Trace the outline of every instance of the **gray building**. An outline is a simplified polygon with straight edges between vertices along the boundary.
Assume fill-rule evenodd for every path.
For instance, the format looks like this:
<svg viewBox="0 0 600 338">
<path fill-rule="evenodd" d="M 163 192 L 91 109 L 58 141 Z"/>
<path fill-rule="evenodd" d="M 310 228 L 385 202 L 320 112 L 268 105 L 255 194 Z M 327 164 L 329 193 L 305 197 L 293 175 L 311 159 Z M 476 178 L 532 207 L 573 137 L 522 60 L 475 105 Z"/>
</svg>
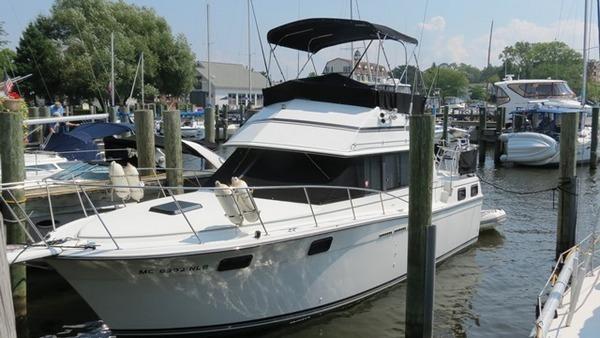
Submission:
<svg viewBox="0 0 600 338">
<path fill-rule="evenodd" d="M 217 105 L 227 105 L 234 108 L 247 104 L 249 100 L 253 106 L 262 106 L 263 102 L 262 89 L 268 86 L 268 82 L 266 77 L 260 73 L 255 71 L 250 71 L 250 84 L 248 79 L 249 73 L 247 67 L 241 64 L 214 62 L 210 63 L 211 81 L 207 81 L 208 77 L 208 64 L 205 60 L 197 63 L 197 82 L 201 88 L 195 88 L 191 94 L 191 99 L 194 104 L 203 106 L 208 90 L 208 82 L 210 82 L 212 93 L 212 102 Z"/>
</svg>

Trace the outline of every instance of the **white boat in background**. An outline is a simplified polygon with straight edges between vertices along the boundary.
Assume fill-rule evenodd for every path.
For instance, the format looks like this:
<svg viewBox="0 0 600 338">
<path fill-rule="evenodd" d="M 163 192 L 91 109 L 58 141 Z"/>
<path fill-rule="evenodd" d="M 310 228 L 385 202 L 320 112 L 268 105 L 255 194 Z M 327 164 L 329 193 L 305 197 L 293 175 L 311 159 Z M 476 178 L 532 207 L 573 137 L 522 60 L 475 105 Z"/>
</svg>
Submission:
<svg viewBox="0 0 600 338">
<path fill-rule="evenodd" d="M 135 335 L 228 331 L 278 323 L 293 323 L 365 298 L 405 279 L 407 270 L 409 151 L 408 112 L 424 110 L 425 99 L 420 96 L 376 89 L 337 73 L 284 82 L 264 90 L 265 107 L 247 121 L 226 145 L 236 149 L 210 180 L 214 188 L 194 188 L 192 192 L 134 204 L 121 209 L 80 219 L 62 226 L 48 235 L 49 247 L 31 246 L 19 253 L 9 254 L 10 262 L 26 260 L 43 252 L 55 255 L 47 260 L 77 291 L 117 335 Z M 465 142 L 440 148 L 435 161 L 432 220 L 437 226 L 436 258 L 439 263 L 472 244 L 478 239 L 483 196 L 474 165 L 464 165 L 463 154 L 469 159 L 476 158 L 474 149 Z M 281 26 L 268 32 L 269 43 L 315 53 L 324 48 L 353 41 L 386 39 L 415 44 L 416 40 L 390 28 L 361 21 L 338 19 L 305 19 Z"/>
<path fill-rule="evenodd" d="M 499 139 L 503 142 L 503 154 L 499 160 L 522 165 L 536 166 L 557 165 L 559 161 L 559 142 L 560 118 L 561 114 L 575 112 L 580 114 L 580 119 L 586 119 L 590 106 L 582 107 L 581 103 L 575 100 L 575 95 L 564 80 L 513 80 L 508 76 L 504 81 L 495 83 L 495 100 L 498 106 L 506 108 L 507 115 L 506 119 L 507 127 Z M 580 126 L 577 143 L 577 160 L 582 163 L 590 161 L 591 128 L 585 125 L 585 121 Z"/>
<path fill-rule="evenodd" d="M 27 152 L 24 154 L 25 168 L 25 177 L 26 181 L 31 181 L 42 180 L 66 169 L 70 167 L 72 164 L 69 160 L 55 153 L 49 152 Z"/>
</svg>

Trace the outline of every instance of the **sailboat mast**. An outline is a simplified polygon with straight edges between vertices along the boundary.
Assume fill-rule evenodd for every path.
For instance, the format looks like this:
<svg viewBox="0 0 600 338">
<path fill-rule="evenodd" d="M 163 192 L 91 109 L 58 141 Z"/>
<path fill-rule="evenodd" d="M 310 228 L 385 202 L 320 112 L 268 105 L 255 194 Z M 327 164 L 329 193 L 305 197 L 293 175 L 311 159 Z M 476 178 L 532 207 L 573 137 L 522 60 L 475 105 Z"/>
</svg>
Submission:
<svg viewBox="0 0 600 338">
<path fill-rule="evenodd" d="M 350 45 L 350 59 L 351 65 L 350 70 L 354 69 L 354 49 L 353 42 L 351 42 Z M 353 17 L 353 0 L 350 0 L 350 18 L 352 21 Z"/>
<path fill-rule="evenodd" d="M 110 82 L 111 94 L 111 106 L 114 107 L 115 105 L 115 80 L 114 59 L 114 32 L 111 32 L 111 78 Z"/>
<path fill-rule="evenodd" d="M 490 67 L 491 65 L 491 47 L 493 31 L 494 21 L 492 20 L 490 29 L 489 40 L 488 48 L 487 61 L 487 67 Z"/>
<path fill-rule="evenodd" d="M 206 6 L 207 20 L 207 31 L 206 29 L 207 35 L 207 74 L 208 98 L 207 107 L 212 107 L 212 101 L 211 80 L 211 76 L 210 47 L 210 33 L 209 12 L 209 4 L 208 1 Z"/>
<path fill-rule="evenodd" d="M 144 83 L 144 54 L 142 51 L 141 56 L 141 93 L 142 107 L 143 107 L 145 102 Z"/>
<path fill-rule="evenodd" d="M 250 1 L 252 0 L 248 0 L 247 3 L 247 7 L 248 12 L 247 17 L 247 30 L 248 38 L 247 36 L 248 42 L 248 88 L 247 105 L 251 102 L 250 100 L 252 91 L 251 72 L 251 40 L 250 19 Z"/>
<path fill-rule="evenodd" d="M 585 15 L 584 22 L 584 30 L 583 53 L 583 79 L 581 97 L 581 102 L 582 106 L 585 105 L 587 92 L 587 75 L 588 53 L 588 17 L 589 1 L 585 0 L 585 6 L 584 15 Z"/>
</svg>

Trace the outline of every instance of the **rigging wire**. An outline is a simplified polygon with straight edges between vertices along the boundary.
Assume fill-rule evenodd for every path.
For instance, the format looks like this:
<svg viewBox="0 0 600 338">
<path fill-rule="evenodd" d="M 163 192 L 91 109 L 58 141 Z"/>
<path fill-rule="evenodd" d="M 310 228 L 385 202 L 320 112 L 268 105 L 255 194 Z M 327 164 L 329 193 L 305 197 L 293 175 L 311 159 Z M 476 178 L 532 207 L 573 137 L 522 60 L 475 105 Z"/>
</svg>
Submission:
<svg viewBox="0 0 600 338">
<path fill-rule="evenodd" d="M 28 49 L 33 60 L 35 67 L 38 72 L 39 73 L 42 84 L 45 90 L 49 100 L 52 100 L 52 96 L 48 88 L 40 67 L 34 52 L 31 47 L 32 46 L 28 46 Z M 18 18 L 19 18 L 13 6 L 11 1 L 8 1 L 10 8 L 11 6 L 11 10 L 13 13 L 13 17 Z"/>
<path fill-rule="evenodd" d="M 94 71 L 91 58 L 91 54 L 89 52 L 87 48 L 81 31 L 77 22 L 77 20 L 74 20 L 76 28 L 77 28 L 81 42 L 85 52 L 89 58 L 87 58 L 88 63 L 90 67 L 91 73 L 93 79 L 97 84 L 97 78 Z M 98 94 L 101 101 L 102 103 L 104 100 L 100 88 L 97 87 Z"/>
<path fill-rule="evenodd" d="M 271 85 L 271 81 L 270 76 L 268 70 L 266 58 L 263 46 L 262 39 L 259 28 L 255 11 L 254 5 L 252 0 L 249 0 L 250 4 L 255 23 L 257 33 L 261 51 L 262 56 L 264 65 L 265 66 L 265 70 L 267 73 L 267 79 L 269 82 Z"/>
</svg>

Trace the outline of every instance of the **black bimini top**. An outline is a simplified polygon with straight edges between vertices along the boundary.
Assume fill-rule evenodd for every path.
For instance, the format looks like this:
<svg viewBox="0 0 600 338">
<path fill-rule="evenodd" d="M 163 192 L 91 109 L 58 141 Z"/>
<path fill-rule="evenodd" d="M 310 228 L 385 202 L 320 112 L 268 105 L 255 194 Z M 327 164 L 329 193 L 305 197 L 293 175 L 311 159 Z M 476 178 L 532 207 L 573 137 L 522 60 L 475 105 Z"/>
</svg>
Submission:
<svg viewBox="0 0 600 338">
<path fill-rule="evenodd" d="M 350 42 L 367 40 L 388 39 L 414 44 L 418 44 L 417 40 L 388 27 L 364 21 L 343 19 L 325 18 L 311 18 L 292 22 L 275 28 L 269 31 L 267 35 L 267 39 L 269 43 L 294 49 L 308 52 L 315 53 L 324 48 L 336 45 Z"/>
</svg>

